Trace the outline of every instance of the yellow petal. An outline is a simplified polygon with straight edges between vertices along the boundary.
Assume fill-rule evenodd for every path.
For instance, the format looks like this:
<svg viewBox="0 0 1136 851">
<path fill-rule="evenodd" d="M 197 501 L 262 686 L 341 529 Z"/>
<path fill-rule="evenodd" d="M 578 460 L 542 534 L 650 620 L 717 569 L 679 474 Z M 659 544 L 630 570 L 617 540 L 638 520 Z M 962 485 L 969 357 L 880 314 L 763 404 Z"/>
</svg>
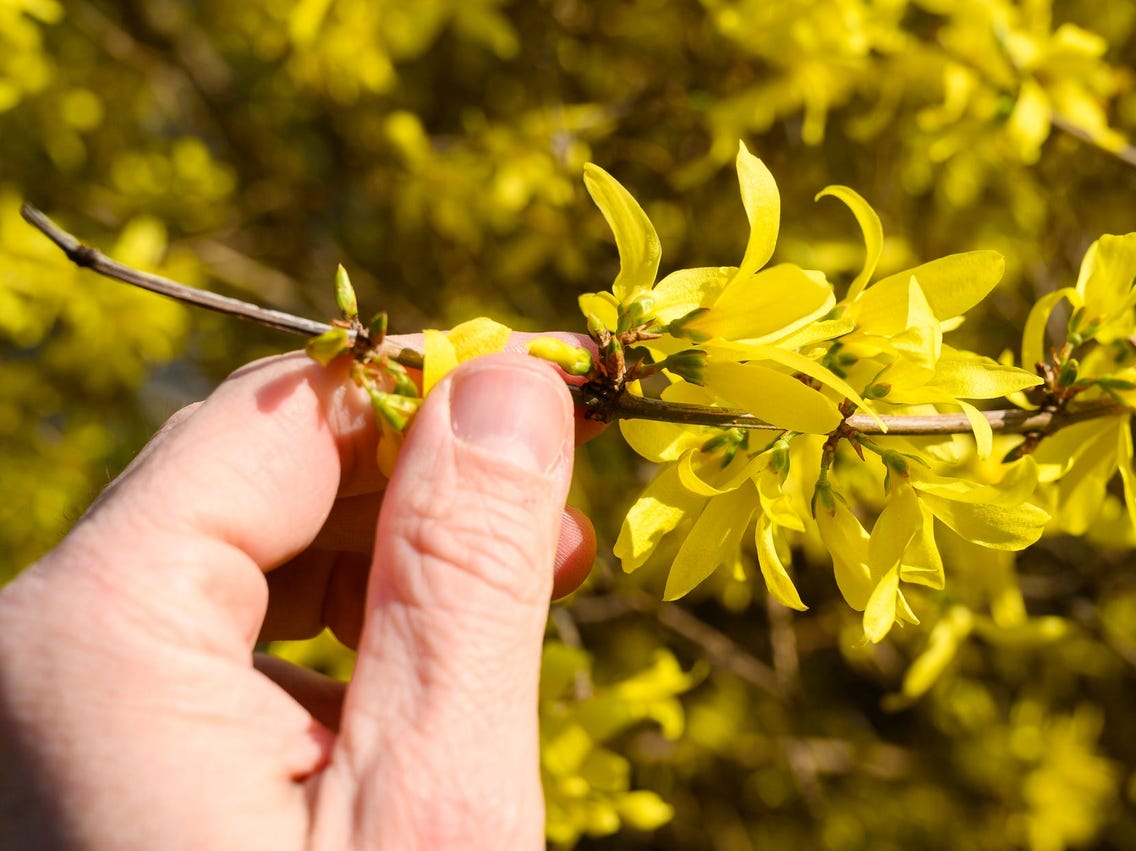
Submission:
<svg viewBox="0 0 1136 851">
<path fill-rule="evenodd" d="M 905 674 L 902 686 L 902 693 L 909 701 L 920 697 L 935 683 L 956 655 L 958 648 L 971 632 L 973 616 L 970 610 L 964 606 L 954 606 L 936 623 L 929 636 L 926 649 L 912 663 Z"/>
<path fill-rule="evenodd" d="M 866 606 L 873 587 L 868 563 L 868 548 L 869 536 L 860 523 L 841 500 L 835 498 L 831 507 L 823 506 L 818 499 L 816 520 L 821 539 L 832 558 L 835 577 L 842 595 L 850 607 L 861 612 Z"/>
<path fill-rule="evenodd" d="M 1052 106 L 1049 98 L 1044 89 L 1036 80 L 1027 75 L 1021 81 L 1016 103 L 1006 123 L 1006 133 L 1016 143 L 1018 156 L 1024 163 L 1031 164 L 1035 163 L 1039 156 L 1041 146 L 1050 134 L 1052 114 Z"/>
<path fill-rule="evenodd" d="M 664 599 L 669 601 L 683 596 L 703 581 L 721 565 L 731 559 L 740 544 L 741 538 L 756 508 L 757 496 L 753 484 L 747 481 L 737 489 L 710 499 L 683 542 L 670 569 L 664 592 Z"/>
<path fill-rule="evenodd" d="M 744 143 L 740 143 L 736 163 L 743 203 L 750 226 L 750 234 L 744 256 L 737 273 L 737 278 L 748 278 L 765 265 L 772 256 L 778 236 L 780 215 L 780 197 L 774 178 L 761 160 L 750 153 Z"/>
<path fill-rule="evenodd" d="M 685 516 L 696 516 L 706 502 L 705 498 L 694 495 L 681 485 L 675 465 L 667 465 L 660 470 L 628 512 L 614 547 L 614 554 L 620 559 L 625 572 L 631 572 L 639 568 L 649 557 L 663 537 L 674 529 Z"/>
<path fill-rule="evenodd" d="M 814 322 L 806 325 L 786 336 L 777 336 L 777 346 L 787 349 L 802 350 L 821 342 L 832 340 L 844 336 L 855 329 L 855 320 L 850 316 L 845 315 L 835 319 L 827 319 Z"/>
<path fill-rule="evenodd" d="M 487 354 L 502 351 L 510 338 L 511 328 L 486 317 L 479 317 L 455 326 L 447 335 L 459 362 L 465 361 Z"/>
<path fill-rule="evenodd" d="M 957 351 L 946 347 L 935 367 L 935 374 L 928 387 L 945 392 L 951 396 L 962 399 L 995 399 L 1042 383 L 1042 379 L 1037 375 L 1015 367 L 1002 365 L 991 359 Z"/>
<path fill-rule="evenodd" d="M 423 366 L 423 397 L 427 394 L 443 376 L 456 367 L 459 361 L 454 347 L 444 332 L 428 328 L 424 333 Z"/>
<path fill-rule="evenodd" d="M 896 484 L 894 493 L 888 500 L 873 526 L 868 545 L 868 564 L 873 577 L 879 577 L 897 567 L 909 544 L 921 528 L 923 520 L 918 498 L 910 485 Z"/>
<path fill-rule="evenodd" d="M 852 386 L 818 362 L 780 345 L 772 345 L 756 343 L 736 344 L 731 350 L 744 356 L 744 360 L 771 360 L 798 373 L 805 375 L 830 388 L 841 396 L 850 400 L 861 410 L 869 414 L 878 423 L 882 430 L 886 432 L 886 425 L 855 390 Z M 716 347 L 712 345 L 703 347 L 713 362 Z"/>
<path fill-rule="evenodd" d="M 1104 235 L 1091 245 L 1083 258 L 1076 287 L 1091 318 L 1098 317 L 1107 320 L 1121 310 L 1126 312 L 1133 306 L 1131 297 L 1133 280 L 1136 275 L 1136 232 L 1124 236 Z"/>
<path fill-rule="evenodd" d="M 778 553 L 774 536 L 774 527 L 772 521 L 763 514 L 759 519 L 756 531 L 756 543 L 759 565 L 768 590 L 775 600 L 790 608 L 802 611 L 808 609 L 801 600 L 799 594 Z"/>
<path fill-rule="evenodd" d="M 1136 473 L 1133 469 L 1133 463 L 1134 451 L 1130 425 L 1127 421 L 1118 431 L 1118 463 L 1124 494 L 1124 499 L 1128 515 L 1131 523 L 1136 527 Z"/>
<path fill-rule="evenodd" d="M 1037 541 L 1050 518 L 1046 511 L 1030 503 L 1025 503 L 1015 506 L 961 502 L 922 492 L 921 499 L 935 516 L 961 536 L 983 546 L 994 549 L 1021 550 Z"/>
<path fill-rule="evenodd" d="M 619 426 L 621 433 L 627 443 L 636 453 L 649 460 L 656 462 L 674 461 L 687 451 L 696 448 L 706 441 L 713 430 L 696 426 L 687 426 L 674 423 L 632 419 L 620 419 Z"/>
<path fill-rule="evenodd" d="M 734 278 L 705 314 L 694 319 L 686 327 L 712 337 L 719 337 L 729 340 L 755 340 L 786 335 L 820 318 L 830 311 L 836 302 L 830 284 L 818 273 L 810 273 L 793 264 L 783 264 L 763 270 L 755 275 Z"/>
<path fill-rule="evenodd" d="M 834 402 L 821 393 L 789 375 L 758 364 L 710 363 L 703 370 L 704 384 L 730 403 L 747 411 L 781 428 L 804 433 L 826 434 L 836 428 L 843 418 Z"/>
<path fill-rule="evenodd" d="M 919 507 L 922 517 L 921 527 L 905 550 L 900 568 L 900 581 L 921 585 L 938 590 L 945 588 L 945 578 L 942 557 L 937 546 L 934 533 L 934 519 L 929 509 L 920 500 Z"/>
<path fill-rule="evenodd" d="M 865 199 L 849 187 L 838 185 L 833 185 L 826 188 L 816 195 L 815 200 L 828 196 L 835 197 L 844 202 L 852 212 L 861 228 L 865 241 L 866 253 L 864 265 L 849 287 L 846 300 L 850 302 L 857 299 L 873 275 L 883 251 L 883 231 L 879 216 Z"/>
<path fill-rule="evenodd" d="M 618 322 L 618 304 L 614 297 L 611 293 L 588 293 L 580 295 L 578 299 L 579 308 L 585 317 L 594 316 L 602 323 L 605 328 L 612 331 L 616 330 Z"/>
<path fill-rule="evenodd" d="M 796 511 L 788 494 L 783 491 L 785 477 L 770 465 L 768 465 L 758 473 L 756 480 L 763 515 L 778 526 L 800 532 L 805 532 L 804 523 Z"/>
<path fill-rule="evenodd" d="M 916 278 L 937 319 L 944 320 L 963 314 L 986 296 L 1001 279 L 1004 269 L 1004 260 L 996 251 L 982 250 L 947 256 L 882 279 L 867 289 L 856 303 L 858 320 L 862 326 L 884 335 L 897 333 L 903 330 L 907 316 L 908 285 L 912 275 Z"/>
<path fill-rule="evenodd" d="M 885 637 L 895 623 L 899 589 L 898 566 L 888 571 L 874 588 L 866 605 L 863 620 L 865 635 L 872 643 L 877 643 Z"/>
<path fill-rule="evenodd" d="M 722 457 L 720 453 L 712 452 L 691 451 L 682 456 L 677 463 L 680 480 L 684 486 L 693 493 L 703 496 L 714 496 L 736 489 L 742 480 L 752 478 L 769 460 L 764 456 L 745 457 L 740 451 L 726 467 L 722 467 Z"/>
<path fill-rule="evenodd" d="M 650 314 L 662 323 L 668 323 L 685 315 L 694 309 L 712 304 L 722 291 L 736 269 L 729 267 L 708 267 L 679 270 L 668 275 L 659 282 L 650 293 Z"/>
<path fill-rule="evenodd" d="M 1053 504 L 1046 503 L 1052 509 L 1057 526 L 1068 534 L 1083 535 L 1099 513 L 1109 482 L 1116 473 L 1118 464 L 1118 441 L 1114 430 L 1128 427 L 1129 416 L 1093 421 L 1094 429 L 1088 433 L 1084 443 L 1075 448 L 1075 461 L 1058 483 Z"/>
<path fill-rule="evenodd" d="M 1021 359 L 1022 368 L 1033 371 L 1039 362 L 1049 362 L 1048 349 L 1045 343 L 1045 335 L 1053 309 L 1063 299 L 1068 299 L 1075 308 L 1081 304 L 1080 295 L 1072 288 L 1066 287 L 1044 295 L 1032 306 L 1023 330 Z"/>
<path fill-rule="evenodd" d="M 590 163 L 585 165 L 584 178 L 585 186 L 607 221 L 614 235 L 620 260 L 620 271 L 613 285 L 612 292 L 621 304 L 627 304 L 640 294 L 649 291 L 654 283 L 661 255 L 661 245 L 654 227 L 640 205 L 618 181 L 599 166 Z"/>
<path fill-rule="evenodd" d="M 977 408 L 965 401 L 958 400 L 958 404 L 966 416 L 974 434 L 976 447 L 976 452 L 979 459 L 988 459 L 993 451 L 993 430 L 988 420 Z"/>
<path fill-rule="evenodd" d="M 928 494 L 959 502 L 1013 506 L 1022 503 L 1035 492 L 1038 481 L 1038 465 L 1033 457 L 1026 457 L 1008 465 L 999 465 L 1005 472 L 999 480 L 986 482 L 968 478 L 957 478 L 937 475 L 919 464 L 910 465 L 908 471 L 912 485 L 922 494 Z"/>
</svg>

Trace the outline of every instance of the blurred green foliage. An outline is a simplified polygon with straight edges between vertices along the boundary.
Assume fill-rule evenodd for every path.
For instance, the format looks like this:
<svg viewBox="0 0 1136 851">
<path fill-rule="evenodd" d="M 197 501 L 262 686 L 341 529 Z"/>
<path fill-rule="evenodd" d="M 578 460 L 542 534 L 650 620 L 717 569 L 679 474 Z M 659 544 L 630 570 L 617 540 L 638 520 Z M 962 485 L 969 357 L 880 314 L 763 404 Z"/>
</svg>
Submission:
<svg viewBox="0 0 1136 851">
<path fill-rule="evenodd" d="M 1007 256 L 1007 278 L 956 343 L 994 356 L 1017 343 L 1031 303 L 1074 279 L 1083 251 L 1099 234 L 1136 231 L 1136 158 L 1124 140 L 1136 134 L 1136 6 L 1124 0 L 643 0 L 603 4 L 569 0 L 315 0 L 215 3 L 0 0 L 0 577 L 8 577 L 50 547 L 167 414 L 204 393 L 232 367 L 294 343 L 75 272 L 15 212 L 24 197 L 125 262 L 317 318 L 335 315 L 331 283 L 337 261 L 348 266 L 365 311 L 388 309 L 396 332 L 448 326 L 483 313 L 517 328 L 579 330 L 576 295 L 608 287 L 618 267 L 606 226 L 582 189 L 582 164 L 594 160 L 635 192 L 660 232 L 665 271 L 733 258 L 747 235 L 731 163 L 741 137 L 775 174 L 785 208 L 777 258 L 851 278 L 862 261 L 862 239 L 839 204 L 812 202 L 815 191 L 833 182 L 855 187 L 882 215 L 887 236 L 881 273 L 956 251 L 992 247 Z M 581 450 L 574 499 L 597 519 L 602 549 L 593 579 L 551 619 L 542 710 L 550 837 L 557 845 L 596 848 L 1003 848 L 1130 847 L 1136 843 L 1136 738 L 1133 734 L 1136 592 L 1128 549 L 1134 537 L 1116 504 L 1086 539 L 1050 538 L 1015 560 L 955 542 L 947 559 L 948 591 L 915 600 L 923 623 L 868 647 L 818 554 L 798 553 L 796 580 L 811 609 L 794 615 L 766 601 L 751 560 L 706 583 L 679 606 L 660 605 L 661 574 L 616 575 L 609 551 L 624 510 L 650 473 L 610 433 Z M 327 637 L 283 653 L 345 676 L 345 652 Z"/>
</svg>

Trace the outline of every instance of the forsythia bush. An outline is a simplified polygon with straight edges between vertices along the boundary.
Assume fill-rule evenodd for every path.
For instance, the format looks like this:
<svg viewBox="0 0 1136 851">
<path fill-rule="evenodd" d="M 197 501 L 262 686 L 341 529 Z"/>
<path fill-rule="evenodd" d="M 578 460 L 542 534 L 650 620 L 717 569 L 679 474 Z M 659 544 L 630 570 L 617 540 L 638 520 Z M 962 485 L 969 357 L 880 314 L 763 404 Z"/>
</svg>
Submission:
<svg viewBox="0 0 1136 851">
<path fill-rule="evenodd" d="M 7 577 L 53 544 L 160 420 L 242 362 L 288 342 L 78 273 L 17 217 L 21 197 L 35 202 L 124 262 L 319 318 L 332 312 L 323 282 L 339 260 L 349 267 L 362 302 L 389 311 L 395 331 L 450 327 L 484 314 L 457 334 L 427 334 L 427 383 L 505 328 L 588 330 L 602 343 L 598 362 L 636 397 L 751 411 L 773 429 L 627 420 L 581 450 L 574 499 L 598 521 L 601 556 L 591 581 L 552 614 L 540 708 L 549 840 L 557 847 L 858 848 L 1126 847 L 1136 835 L 1136 738 L 1131 734 L 1136 588 L 1127 566 L 1136 536 L 1131 408 L 1136 390 L 1134 168 L 1136 8 L 1119 0 L 822 0 L 589 3 L 438 0 L 413 4 L 348 0 L 108 6 L 42 0 L 0 0 L 0 572 Z M 276 652 L 347 677 L 350 655 L 327 635 Z M 1002 434 L 983 412 L 994 408 L 1069 418 L 1061 431 Z M 903 433 L 892 416 L 956 417 L 964 433 Z"/>
</svg>

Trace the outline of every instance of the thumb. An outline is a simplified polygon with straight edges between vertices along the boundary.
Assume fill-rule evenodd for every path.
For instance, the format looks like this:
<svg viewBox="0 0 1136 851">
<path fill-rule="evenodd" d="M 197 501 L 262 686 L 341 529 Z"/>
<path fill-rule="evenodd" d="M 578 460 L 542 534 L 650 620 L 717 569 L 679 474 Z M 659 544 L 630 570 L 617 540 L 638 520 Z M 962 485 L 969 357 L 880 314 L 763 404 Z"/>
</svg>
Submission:
<svg viewBox="0 0 1136 851">
<path fill-rule="evenodd" d="M 416 417 L 384 497 L 356 670 L 346 698 L 339 742 L 320 783 L 315 835 L 330 847 L 543 849 L 543 800 L 540 786 L 537 713 L 540 654 L 551 589 L 559 524 L 571 474 L 573 421 L 570 397 L 551 367 L 527 356 L 497 354 L 463 364 L 433 390 Z"/>
</svg>

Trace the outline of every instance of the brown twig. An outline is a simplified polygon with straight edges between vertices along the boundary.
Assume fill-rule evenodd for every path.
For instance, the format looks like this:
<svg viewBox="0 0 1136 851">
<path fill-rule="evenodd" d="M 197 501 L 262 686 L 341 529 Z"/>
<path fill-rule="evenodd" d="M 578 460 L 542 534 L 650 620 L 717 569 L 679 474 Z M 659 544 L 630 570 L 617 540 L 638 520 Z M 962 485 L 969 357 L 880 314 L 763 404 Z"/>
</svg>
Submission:
<svg viewBox="0 0 1136 851">
<path fill-rule="evenodd" d="M 167 278 L 140 271 L 109 258 L 96 248 L 84 244 L 71 234 L 59 227 L 43 212 L 28 204 L 21 206 L 21 217 L 51 240 L 77 266 L 90 269 L 99 274 L 185 303 L 237 317 L 276 329 L 310 337 L 317 336 L 331 330 L 331 325 L 214 293 L 186 286 Z M 382 353 L 410 368 L 422 368 L 422 353 L 402 346 L 390 341 L 384 341 Z"/>
</svg>

